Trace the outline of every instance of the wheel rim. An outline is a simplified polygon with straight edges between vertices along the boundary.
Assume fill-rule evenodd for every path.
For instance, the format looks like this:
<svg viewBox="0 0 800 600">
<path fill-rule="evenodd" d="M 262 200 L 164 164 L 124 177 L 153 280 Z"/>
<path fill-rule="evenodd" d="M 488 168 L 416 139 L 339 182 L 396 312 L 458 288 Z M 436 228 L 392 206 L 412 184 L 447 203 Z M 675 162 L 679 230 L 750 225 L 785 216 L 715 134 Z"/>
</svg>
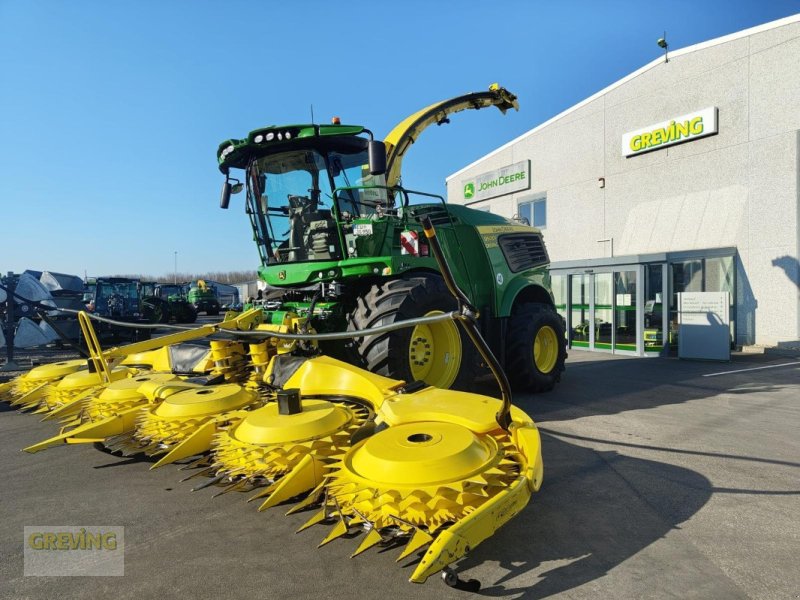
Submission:
<svg viewBox="0 0 800 600">
<path fill-rule="evenodd" d="M 554 368 L 556 364 L 558 356 L 558 339 L 555 330 L 551 327 L 546 325 L 540 328 L 535 337 L 533 353 L 536 367 L 541 373 L 550 373 Z"/>
<path fill-rule="evenodd" d="M 409 348 L 409 363 L 412 376 L 415 380 L 422 380 L 431 385 L 444 388 L 449 388 L 455 380 L 460 368 L 462 352 L 461 339 L 456 324 L 450 321 L 426 325 L 419 325 L 412 330 Z M 442 315 L 442 311 L 430 311 L 423 316 Z"/>
</svg>

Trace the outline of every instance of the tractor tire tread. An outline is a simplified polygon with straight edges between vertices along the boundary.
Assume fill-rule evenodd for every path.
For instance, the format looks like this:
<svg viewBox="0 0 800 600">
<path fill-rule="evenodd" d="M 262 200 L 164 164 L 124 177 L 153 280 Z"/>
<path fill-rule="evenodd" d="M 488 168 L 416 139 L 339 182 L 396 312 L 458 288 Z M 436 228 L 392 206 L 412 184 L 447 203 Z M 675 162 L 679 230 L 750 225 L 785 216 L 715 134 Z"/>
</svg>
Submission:
<svg viewBox="0 0 800 600">
<path fill-rule="evenodd" d="M 539 393 L 551 391 L 561 379 L 561 374 L 565 369 L 565 362 L 567 357 L 565 333 L 561 318 L 549 304 L 527 302 L 515 307 L 510 319 L 507 349 L 507 371 L 513 390 Z M 553 369 L 548 373 L 541 373 L 536 366 L 533 356 L 533 344 L 537 333 L 541 327 L 547 325 L 555 330 L 559 345 L 556 363 Z"/>
<path fill-rule="evenodd" d="M 356 297 L 355 306 L 348 316 L 348 331 L 363 330 L 421 316 L 420 311 L 415 312 L 416 308 L 421 306 L 431 310 L 453 310 L 457 308 L 456 300 L 449 294 L 442 278 L 435 273 L 388 280 L 373 284 L 367 292 Z M 351 362 L 380 375 L 410 381 L 411 376 L 407 360 L 408 352 L 398 349 L 407 347 L 407 329 L 355 338 L 348 348 Z M 462 363 L 458 374 L 450 388 L 466 389 L 478 368 L 469 364 L 476 363 L 476 354 L 470 342 L 459 326 L 462 350 Z"/>
</svg>

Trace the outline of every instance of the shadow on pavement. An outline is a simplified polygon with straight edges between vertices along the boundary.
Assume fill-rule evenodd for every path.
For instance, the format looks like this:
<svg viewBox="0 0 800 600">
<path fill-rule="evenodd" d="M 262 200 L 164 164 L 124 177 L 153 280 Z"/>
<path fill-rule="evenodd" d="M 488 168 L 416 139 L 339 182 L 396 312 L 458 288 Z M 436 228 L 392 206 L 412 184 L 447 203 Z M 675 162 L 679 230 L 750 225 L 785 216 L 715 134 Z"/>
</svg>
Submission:
<svg viewBox="0 0 800 600">
<path fill-rule="evenodd" d="M 708 479 L 694 471 L 659 462 L 629 457 L 615 452 L 600 452 L 568 443 L 543 432 L 543 449 L 547 462 L 544 485 L 525 510 L 459 564 L 459 569 L 468 569 L 480 565 L 483 560 L 499 560 L 501 570 L 508 573 L 496 581 L 482 581 L 481 595 L 503 597 L 544 598 L 582 585 L 607 574 L 610 570 L 660 538 L 696 513 L 711 498 L 712 486 Z M 546 563 L 558 562 L 550 569 Z"/>
<path fill-rule="evenodd" d="M 626 411 L 652 408 L 725 394 L 746 394 L 778 390 L 787 385 L 796 385 L 797 375 L 795 369 L 773 368 L 763 371 L 753 371 L 721 377 L 704 377 L 704 374 L 762 367 L 786 361 L 785 357 L 752 355 L 735 357 L 730 363 L 714 363 L 673 359 L 612 357 L 570 362 L 560 384 L 552 392 L 541 394 L 515 394 L 514 402 L 534 418 L 537 423 L 549 421 L 564 421 L 587 416 L 616 414 Z M 758 377 L 758 384 L 752 382 L 753 377 Z"/>
</svg>

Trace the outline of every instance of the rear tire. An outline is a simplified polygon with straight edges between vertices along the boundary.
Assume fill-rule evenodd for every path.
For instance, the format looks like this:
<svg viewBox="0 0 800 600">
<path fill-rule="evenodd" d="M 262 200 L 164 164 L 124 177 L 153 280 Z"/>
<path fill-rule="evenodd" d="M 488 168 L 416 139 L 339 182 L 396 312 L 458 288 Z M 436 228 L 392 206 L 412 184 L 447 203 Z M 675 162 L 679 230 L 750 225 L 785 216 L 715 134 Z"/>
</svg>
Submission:
<svg viewBox="0 0 800 600">
<path fill-rule="evenodd" d="M 466 389 L 472 384 L 478 371 L 476 353 L 471 342 L 458 324 L 448 321 L 431 325 L 404 328 L 385 334 L 354 338 L 351 346 L 354 362 L 375 373 L 408 382 L 421 380 L 430 385 L 443 388 Z M 355 307 L 348 317 L 348 331 L 362 330 L 422 316 L 455 310 L 458 306 L 439 275 L 426 275 L 383 281 L 372 286 L 367 293 L 357 298 Z"/>
<path fill-rule="evenodd" d="M 166 310 L 161 299 L 153 297 L 143 302 L 143 310 L 145 318 L 152 323 L 160 323 L 165 322 L 164 317 L 165 319 Z"/>
<path fill-rule="evenodd" d="M 565 368 L 565 361 L 567 357 L 564 327 L 560 317 L 548 304 L 534 303 L 523 303 L 514 308 L 509 322 L 507 348 L 507 372 L 512 387 L 518 391 L 544 392 L 552 390 Z"/>
</svg>

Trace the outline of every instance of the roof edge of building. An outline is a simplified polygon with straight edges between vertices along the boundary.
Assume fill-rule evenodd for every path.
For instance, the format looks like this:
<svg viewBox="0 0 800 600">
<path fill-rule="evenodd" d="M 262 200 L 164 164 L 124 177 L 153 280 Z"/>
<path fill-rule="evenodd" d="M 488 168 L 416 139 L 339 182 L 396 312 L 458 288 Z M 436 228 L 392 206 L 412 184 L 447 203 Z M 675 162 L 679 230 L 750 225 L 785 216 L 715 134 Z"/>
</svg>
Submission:
<svg viewBox="0 0 800 600">
<path fill-rule="evenodd" d="M 645 72 L 663 63 L 663 57 L 658 57 L 635 71 L 607 86 L 589 97 L 565 110 L 530 130 L 513 139 L 455 172 L 445 178 L 447 182 L 475 166 L 481 162 L 526 138 L 556 121 L 579 109 Z M 800 13 L 790 16 L 702 42 L 671 52 L 672 57 L 680 56 L 773 29 L 794 23 L 800 22 Z"/>
</svg>

